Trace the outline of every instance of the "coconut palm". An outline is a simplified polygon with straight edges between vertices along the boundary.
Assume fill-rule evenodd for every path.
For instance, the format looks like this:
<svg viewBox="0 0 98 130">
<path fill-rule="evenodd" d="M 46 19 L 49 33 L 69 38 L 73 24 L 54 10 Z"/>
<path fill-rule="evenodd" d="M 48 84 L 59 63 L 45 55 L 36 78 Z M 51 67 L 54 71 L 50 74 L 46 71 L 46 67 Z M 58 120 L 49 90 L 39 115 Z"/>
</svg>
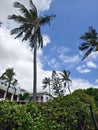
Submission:
<svg viewBox="0 0 98 130">
<path fill-rule="evenodd" d="M 7 89 L 5 99 L 8 93 L 8 91 L 11 86 L 15 86 L 15 83 L 16 85 L 18 81 L 17 81 L 15 77 L 15 73 L 13 69 L 14 68 L 10 68 L 6 69 L 6 71 L 0 76 L 0 80 L 1 80 L 5 83 L 3 84 L 7 84 Z"/>
<path fill-rule="evenodd" d="M 50 26 L 50 20 L 54 17 L 56 16 L 54 15 L 47 16 L 49 15 L 42 16 L 38 16 L 37 8 L 35 6 L 32 1 L 33 0 L 30 0 L 30 9 L 28 9 L 22 4 L 18 2 L 16 2 L 14 3 L 14 7 L 19 9 L 21 11 L 22 15 L 16 15 L 14 14 L 8 17 L 10 19 L 15 21 L 19 23 L 20 26 L 19 27 L 12 30 L 11 32 L 12 36 L 13 34 L 17 34 L 15 38 L 19 38 L 19 37 L 23 36 L 22 39 L 22 41 L 25 41 L 29 39 L 30 43 L 31 50 L 32 49 L 34 49 L 34 59 L 33 72 L 34 70 L 33 77 L 34 75 L 33 82 L 33 100 L 36 101 L 37 81 L 37 68 L 36 63 L 37 47 L 41 47 L 42 49 L 43 45 L 43 38 L 41 32 L 41 26 L 46 25 L 44 24 L 49 24 Z"/>
<path fill-rule="evenodd" d="M 82 42 L 79 48 L 81 51 L 86 51 L 86 52 L 83 57 L 82 60 L 83 60 L 88 56 L 94 51 L 94 52 L 97 51 L 98 51 L 98 33 L 96 32 L 96 28 L 95 30 L 92 26 L 90 28 L 89 26 L 89 31 L 85 33 L 85 34 L 80 37 L 80 39 L 84 40 L 83 44 Z"/>
<path fill-rule="evenodd" d="M 62 82 L 63 82 L 64 86 L 65 89 L 67 86 L 70 93 L 71 94 L 70 86 L 70 82 L 72 82 L 70 78 L 69 79 L 70 73 L 70 71 L 68 70 L 64 70 L 62 71 L 64 72 L 60 73 Z"/>
</svg>

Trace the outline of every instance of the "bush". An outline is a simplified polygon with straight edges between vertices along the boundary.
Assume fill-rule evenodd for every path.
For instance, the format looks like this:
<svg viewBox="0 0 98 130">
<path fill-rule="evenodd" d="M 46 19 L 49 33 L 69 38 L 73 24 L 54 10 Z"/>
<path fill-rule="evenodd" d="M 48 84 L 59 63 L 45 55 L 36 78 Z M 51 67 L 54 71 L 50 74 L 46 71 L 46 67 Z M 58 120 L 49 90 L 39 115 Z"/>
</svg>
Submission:
<svg viewBox="0 0 98 130">
<path fill-rule="evenodd" d="M 60 97 L 53 99 L 53 100 L 46 103 L 38 103 L 30 102 L 23 105 L 8 101 L 4 101 L 0 102 L 0 130 L 66 130 L 66 129 L 70 130 L 83 129 L 90 130 L 90 129 L 94 130 L 94 126 L 89 107 L 88 101 L 90 101 L 90 105 L 91 103 L 95 111 L 96 109 L 96 118 L 98 114 L 98 108 L 94 108 L 97 106 L 95 106 L 93 98 L 82 93 L 80 96 L 79 92 L 75 92 L 74 94 L 68 95 L 64 97 Z M 85 101 L 84 99 L 85 96 Z"/>
</svg>

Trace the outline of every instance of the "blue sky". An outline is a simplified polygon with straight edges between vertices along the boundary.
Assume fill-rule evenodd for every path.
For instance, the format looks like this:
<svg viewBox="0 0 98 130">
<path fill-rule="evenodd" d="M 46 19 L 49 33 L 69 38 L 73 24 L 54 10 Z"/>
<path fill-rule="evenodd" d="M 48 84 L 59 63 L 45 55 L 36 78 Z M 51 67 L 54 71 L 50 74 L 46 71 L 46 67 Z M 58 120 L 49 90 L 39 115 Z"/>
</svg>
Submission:
<svg viewBox="0 0 98 130">
<path fill-rule="evenodd" d="M 46 12 L 44 13 L 52 14 L 56 14 L 56 18 L 51 21 L 51 26 L 43 29 L 43 33 L 44 32 L 50 36 L 51 42 L 52 43 L 47 46 L 47 48 L 42 49 L 44 50 L 42 58 L 42 62 L 45 62 L 43 61 L 44 57 L 43 59 L 44 56 L 52 65 L 51 65 L 47 62 L 46 61 L 43 67 L 43 68 L 47 70 L 51 70 L 55 69 L 58 70 L 69 69 L 71 72 L 71 76 L 85 79 L 91 82 L 95 82 L 95 81 L 98 77 L 98 55 L 94 60 L 92 57 L 88 57 L 86 60 L 82 61 L 81 62 L 82 55 L 78 48 L 82 40 L 79 39 L 79 37 L 87 31 L 89 26 L 93 26 L 98 32 L 98 14 L 97 16 L 98 10 L 98 1 L 96 0 L 64 0 L 61 2 L 60 0 L 56 0 L 52 2 L 50 9 Z M 81 70 L 81 72 L 79 68 L 83 69 Z M 85 72 L 82 71 L 85 70 Z M 91 64 L 93 65 L 88 65 Z M 68 60 L 69 58 L 69 62 Z"/>
<path fill-rule="evenodd" d="M 42 50 L 40 48 L 38 51 L 38 55 L 37 59 L 38 61 L 37 65 L 38 69 L 38 91 L 42 91 L 42 80 L 44 77 L 48 77 L 50 76 L 52 71 L 54 70 L 58 71 L 69 70 L 71 71 L 70 77 L 72 80 L 72 84 L 71 89 L 72 91 L 79 88 L 98 87 L 98 51 L 97 53 L 93 53 L 83 61 L 81 61 L 82 57 L 84 53 L 80 51 L 79 51 L 78 47 L 82 41 L 78 38 L 87 31 L 89 26 L 93 26 L 97 31 L 98 33 L 98 1 L 96 0 L 62 0 L 62 2 L 59 0 L 32 0 L 36 6 L 40 15 L 49 15 L 54 14 L 57 16 L 51 22 L 50 26 L 47 25 L 42 27 L 42 33 L 44 41 L 44 46 Z M 13 2 L 16 1 L 16 0 L 11 0 L 7 1 L 5 0 L 1 0 L 0 7 L 0 19 L 3 23 L 3 24 L 0 29 L 0 74 L 4 72 L 5 69 L 9 67 L 13 67 L 17 75 L 17 77 L 19 81 L 19 85 L 23 88 L 29 91 L 32 91 L 32 82 L 33 74 L 32 76 L 33 71 L 32 67 L 33 65 L 32 58 L 33 60 L 32 53 L 28 45 L 28 43 L 24 42 L 23 44 L 20 39 L 15 40 L 14 38 L 15 37 L 10 35 L 10 32 L 11 28 L 17 26 L 13 21 L 9 21 L 7 18 L 9 14 L 15 13 L 19 13 L 18 10 L 13 9 Z M 17 0 L 18 1 L 22 3 L 27 7 L 29 7 L 29 4 L 27 0 Z"/>
</svg>

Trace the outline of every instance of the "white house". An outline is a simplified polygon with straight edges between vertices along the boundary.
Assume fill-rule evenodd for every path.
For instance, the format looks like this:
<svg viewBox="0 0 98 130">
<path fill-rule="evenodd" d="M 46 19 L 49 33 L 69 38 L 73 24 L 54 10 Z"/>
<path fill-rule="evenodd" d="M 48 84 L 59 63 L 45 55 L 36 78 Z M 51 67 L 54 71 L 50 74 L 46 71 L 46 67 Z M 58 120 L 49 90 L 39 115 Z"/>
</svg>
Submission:
<svg viewBox="0 0 98 130">
<path fill-rule="evenodd" d="M 51 97 L 48 92 L 38 92 L 36 95 L 36 102 L 46 102 L 50 100 L 51 98 Z M 30 96 L 32 96 L 32 93 L 30 93 Z"/>
<path fill-rule="evenodd" d="M 14 87 L 12 86 L 9 89 L 8 91 L 8 94 L 6 92 L 7 91 L 7 87 L 9 86 L 5 83 L 3 81 L 0 81 L 0 99 L 4 99 L 5 100 L 6 97 L 6 94 L 7 94 L 7 98 L 10 99 L 12 101 L 12 100 L 17 100 L 18 101 L 19 100 L 19 94 L 20 94 L 20 87 L 16 87 L 16 90 L 14 89 Z M 16 92 L 15 92 L 16 91 Z"/>
</svg>

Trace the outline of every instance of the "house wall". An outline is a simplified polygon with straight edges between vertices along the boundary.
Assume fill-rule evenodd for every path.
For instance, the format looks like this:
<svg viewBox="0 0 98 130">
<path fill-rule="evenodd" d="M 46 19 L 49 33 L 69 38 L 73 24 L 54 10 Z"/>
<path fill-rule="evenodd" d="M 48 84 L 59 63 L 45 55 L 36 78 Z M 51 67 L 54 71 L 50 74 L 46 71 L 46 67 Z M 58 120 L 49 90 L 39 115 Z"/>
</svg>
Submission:
<svg viewBox="0 0 98 130">
<path fill-rule="evenodd" d="M 1 80 L 0 83 L 0 98 L 3 99 L 1 98 L 5 99 L 5 95 L 6 97 L 7 98 L 11 100 L 15 100 L 19 99 L 18 96 L 20 92 L 21 91 L 17 90 L 15 96 L 14 94 L 15 90 L 11 88 L 9 88 L 8 94 L 6 96 L 7 87 L 8 87 L 6 83 L 5 85 Z"/>
<path fill-rule="evenodd" d="M 39 102 L 46 102 L 51 98 L 49 96 L 44 94 L 45 95 L 37 95 L 36 97 L 36 101 Z"/>
</svg>

